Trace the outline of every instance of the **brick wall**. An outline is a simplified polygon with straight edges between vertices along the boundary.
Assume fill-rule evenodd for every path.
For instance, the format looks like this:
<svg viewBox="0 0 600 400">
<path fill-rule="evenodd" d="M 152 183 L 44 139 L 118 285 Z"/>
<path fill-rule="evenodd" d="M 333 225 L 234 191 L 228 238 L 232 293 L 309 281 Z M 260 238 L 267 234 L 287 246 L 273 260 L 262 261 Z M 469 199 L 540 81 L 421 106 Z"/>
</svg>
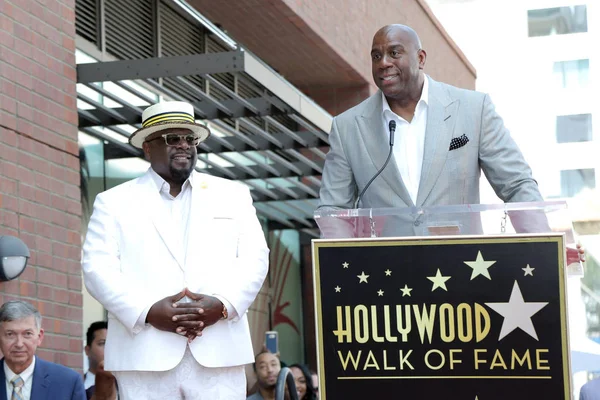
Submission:
<svg viewBox="0 0 600 400">
<path fill-rule="evenodd" d="M 35 305 L 43 315 L 43 324 L 46 334 L 38 355 L 45 359 L 78 369 L 82 368 L 82 305 L 80 261 L 81 243 L 81 222 L 80 181 L 77 136 L 74 0 L 35 1 L 31 0 L 3 0 L 0 15 L 0 235 L 19 236 L 31 249 L 31 260 L 20 279 L 0 284 L 0 302 L 22 298 Z"/>
<path fill-rule="evenodd" d="M 463 54 L 446 32 L 424 0 L 357 0 L 350 2 L 343 0 L 317 1 L 305 0 L 281 0 L 275 3 L 284 3 L 335 52 L 335 56 L 342 58 L 375 89 L 372 82 L 370 54 L 372 39 L 376 31 L 383 26 L 396 23 L 405 24 L 416 30 L 428 55 L 425 72 L 442 81 L 462 87 L 474 89 L 475 85 L 475 71 Z"/>
</svg>

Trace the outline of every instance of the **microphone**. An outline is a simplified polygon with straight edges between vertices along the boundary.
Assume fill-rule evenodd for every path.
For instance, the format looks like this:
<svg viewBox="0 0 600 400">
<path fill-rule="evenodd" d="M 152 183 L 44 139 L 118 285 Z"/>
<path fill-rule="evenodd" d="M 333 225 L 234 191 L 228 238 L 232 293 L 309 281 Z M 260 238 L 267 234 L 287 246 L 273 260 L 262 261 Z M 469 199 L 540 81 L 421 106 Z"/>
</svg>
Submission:
<svg viewBox="0 0 600 400">
<path fill-rule="evenodd" d="M 358 196 L 354 204 L 354 208 L 357 208 L 362 197 L 371 184 L 382 172 L 387 166 L 392 155 L 393 148 L 394 142 L 394 135 L 396 127 L 396 123 L 394 120 L 390 120 L 388 128 L 389 128 L 390 137 L 389 141 L 390 149 L 387 157 L 385 162 L 381 168 L 377 172 L 369 181 L 365 186 Z"/>
</svg>

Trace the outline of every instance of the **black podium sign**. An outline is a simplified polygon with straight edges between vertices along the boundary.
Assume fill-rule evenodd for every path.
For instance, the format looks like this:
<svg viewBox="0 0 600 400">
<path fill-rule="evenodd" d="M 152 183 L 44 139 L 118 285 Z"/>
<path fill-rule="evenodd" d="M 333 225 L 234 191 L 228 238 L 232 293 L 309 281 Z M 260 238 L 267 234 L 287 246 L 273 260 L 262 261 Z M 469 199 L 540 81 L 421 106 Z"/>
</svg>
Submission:
<svg viewBox="0 0 600 400">
<path fill-rule="evenodd" d="M 327 400 L 350 399 L 441 399 L 492 400 L 571 399 L 566 315 L 563 237 L 558 235 L 531 236 L 516 235 L 497 237 L 460 237 L 400 239 L 313 240 L 313 252 L 321 398 Z"/>
</svg>

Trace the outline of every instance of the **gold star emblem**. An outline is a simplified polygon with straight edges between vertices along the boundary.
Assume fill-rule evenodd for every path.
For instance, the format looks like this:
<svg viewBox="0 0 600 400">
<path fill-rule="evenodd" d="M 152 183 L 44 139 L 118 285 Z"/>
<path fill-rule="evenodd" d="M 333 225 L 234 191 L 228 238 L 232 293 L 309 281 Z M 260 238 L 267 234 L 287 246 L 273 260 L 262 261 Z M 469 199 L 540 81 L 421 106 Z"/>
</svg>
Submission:
<svg viewBox="0 0 600 400">
<path fill-rule="evenodd" d="M 529 276 L 533 276 L 533 270 L 535 270 L 535 268 L 531 268 L 529 264 L 527 264 L 526 268 L 522 268 L 522 269 L 524 272 L 524 276 L 531 275 Z"/>
<path fill-rule="evenodd" d="M 492 265 L 496 263 L 496 261 L 485 261 L 482 256 L 481 251 L 478 251 L 477 257 L 475 261 L 465 261 L 464 263 L 471 267 L 473 269 L 471 277 L 471 280 L 480 275 L 485 277 L 490 280 L 491 280 L 488 270 Z"/>
<path fill-rule="evenodd" d="M 199 185 L 201 189 L 205 189 L 208 188 L 208 183 L 204 181 L 200 182 L 200 185 Z"/>
<path fill-rule="evenodd" d="M 378 293 L 378 296 L 383 296 L 384 295 L 384 291 L 380 289 L 377 293 Z"/>
<path fill-rule="evenodd" d="M 446 291 L 447 291 L 447 288 L 445 282 L 451 278 L 450 276 L 442 276 L 439 268 L 438 267 L 436 275 L 432 277 L 428 277 L 426 278 L 433 282 L 432 293 L 436 288 L 440 288 Z"/>
<path fill-rule="evenodd" d="M 392 271 L 388 269 L 385 271 L 385 275 L 387 276 L 391 276 L 392 272 Z"/>
<path fill-rule="evenodd" d="M 357 275 L 358 279 L 359 277 L 359 283 L 368 283 L 367 279 L 368 279 L 370 275 L 366 275 L 363 270 L 361 274 L 362 275 Z"/>
<path fill-rule="evenodd" d="M 341 292 L 341 287 L 337 286 L 335 288 L 335 292 L 337 293 Z"/>
<path fill-rule="evenodd" d="M 403 292 L 402 297 L 407 296 L 411 297 L 411 293 L 409 293 L 413 290 L 412 288 L 408 288 L 407 284 L 405 284 L 404 288 L 399 289 Z"/>
<path fill-rule="evenodd" d="M 347 269 L 349 267 L 349 263 L 347 262 L 345 262 L 341 265 L 343 265 L 343 268 Z"/>
</svg>

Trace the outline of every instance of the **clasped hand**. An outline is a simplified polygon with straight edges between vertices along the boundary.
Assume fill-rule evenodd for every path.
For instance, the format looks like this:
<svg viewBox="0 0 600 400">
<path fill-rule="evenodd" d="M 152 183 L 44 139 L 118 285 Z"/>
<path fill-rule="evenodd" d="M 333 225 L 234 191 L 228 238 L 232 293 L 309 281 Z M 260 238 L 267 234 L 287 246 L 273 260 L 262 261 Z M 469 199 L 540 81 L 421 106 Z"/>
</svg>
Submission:
<svg viewBox="0 0 600 400">
<path fill-rule="evenodd" d="M 189 342 L 202 335 L 202 331 L 207 327 L 215 323 L 222 318 L 223 303 L 215 297 L 192 292 L 186 288 L 180 292 L 172 296 L 168 296 L 157 302 L 151 307 L 147 315 L 146 322 L 157 329 L 175 333 L 187 337 Z M 176 303 L 186 296 L 193 301 L 186 303 Z"/>
</svg>

